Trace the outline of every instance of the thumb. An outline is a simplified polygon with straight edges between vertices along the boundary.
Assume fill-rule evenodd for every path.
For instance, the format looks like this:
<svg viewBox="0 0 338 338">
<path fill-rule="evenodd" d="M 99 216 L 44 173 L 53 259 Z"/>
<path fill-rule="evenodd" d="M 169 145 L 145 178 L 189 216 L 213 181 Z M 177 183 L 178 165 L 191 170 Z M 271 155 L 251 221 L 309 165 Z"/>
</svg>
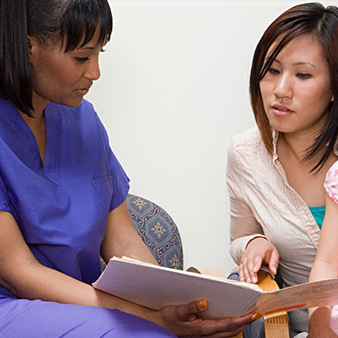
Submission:
<svg viewBox="0 0 338 338">
<path fill-rule="evenodd" d="M 207 303 L 205 299 L 200 299 L 202 300 L 192 302 L 188 304 L 176 306 L 176 314 L 181 321 L 192 321 L 196 319 L 198 313 L 205 311 L 207 307 Z"/>
</svg>

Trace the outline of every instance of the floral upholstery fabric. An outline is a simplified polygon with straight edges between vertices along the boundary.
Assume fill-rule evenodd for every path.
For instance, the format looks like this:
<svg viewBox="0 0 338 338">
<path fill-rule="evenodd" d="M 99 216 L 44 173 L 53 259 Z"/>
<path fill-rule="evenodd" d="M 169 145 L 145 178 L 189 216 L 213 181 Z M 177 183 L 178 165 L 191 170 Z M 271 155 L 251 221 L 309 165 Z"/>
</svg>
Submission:
<svg viewBox="0 0 338 338">
<path fill-rule="evenodd" d="M 177 227 L 172 218 L 168 214 L 168 213 L 156 204 L 150 201 L 135 195 L 129 194 L 126 200 L 132 222 L 136 230 L 161 266 L 178 269 L 183 269 L 183 254 L 181 238 Z"/>
<path fill-rule="evenodd" d="M 150 201 L 135 195 L 128 194 L 126 201 L 131 219 L 134 227 L 155 258 L 161 266 L 183 270 L 183 254 L 181 238 L 179 231 L 175 223 L 165 210 L 160 207 L 156 204 Z M 101 271 L 103 271 L 106 265 L 101 257 Z"/>
</svg>

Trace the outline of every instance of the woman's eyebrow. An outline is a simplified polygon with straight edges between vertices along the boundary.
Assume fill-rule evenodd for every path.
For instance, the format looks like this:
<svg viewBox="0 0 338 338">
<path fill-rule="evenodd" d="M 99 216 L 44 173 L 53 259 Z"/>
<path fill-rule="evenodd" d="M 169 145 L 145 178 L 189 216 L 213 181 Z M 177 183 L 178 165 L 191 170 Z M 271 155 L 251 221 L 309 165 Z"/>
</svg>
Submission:
<svg viewBox="0 0 338 338">
<path fill-rule="evenodd" d="M 294 64 L 297 65 L 306 65 L 310 66 L 314 68 L 316 68 L 318 67 L 314 64 L 310 62 L 305 61 L 301 61 Z"/>
<path fill-rule="evenodd" d="M 314 68 L 316 68 L 318 67 L 314 64 L 310 62 L 306 61 L 300 61 L 295 63 L 292 65 L 297 66 L 306 65 L 310 66 Z M 272 61 L 277 63 L 279 64 L 282 64 L 282 62 L 276 58 Z M 267 57 L 266 59 L 267 61 L 269 57 Z"/>
</svg>

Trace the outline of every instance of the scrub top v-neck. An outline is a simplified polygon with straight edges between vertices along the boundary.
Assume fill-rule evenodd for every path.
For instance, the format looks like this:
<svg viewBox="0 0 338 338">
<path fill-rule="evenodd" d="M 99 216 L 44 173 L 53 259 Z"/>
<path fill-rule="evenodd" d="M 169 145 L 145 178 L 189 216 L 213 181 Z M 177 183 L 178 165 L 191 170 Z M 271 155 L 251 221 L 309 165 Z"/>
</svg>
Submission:
<svg viewBox="0 0 338 338">
<path fill-rule="evenodd" d="M 12 213 L 21 231 L 26 242 L 37 259 L 44 265 L 62 272 L 79 280 L 89 283 L 93 282 L 100 274 L 100 246 L 104 235 L 106 222 L 109 212 L 121 204 L 125 199 L 129 189 L 129 180 L 110 148 L 106 132 L 91 104 L 84 100 L 80 107 L 72 108 L 50 103 L 45 108 L 46 130 L 46 151 L 45 164 L 43 165 L 34 135 L 22 117 L 9 101 L 0 99 L 0 209 Z M 0 296 L 9 293 L 6 289 L 0 287 Z"/>
</svg>

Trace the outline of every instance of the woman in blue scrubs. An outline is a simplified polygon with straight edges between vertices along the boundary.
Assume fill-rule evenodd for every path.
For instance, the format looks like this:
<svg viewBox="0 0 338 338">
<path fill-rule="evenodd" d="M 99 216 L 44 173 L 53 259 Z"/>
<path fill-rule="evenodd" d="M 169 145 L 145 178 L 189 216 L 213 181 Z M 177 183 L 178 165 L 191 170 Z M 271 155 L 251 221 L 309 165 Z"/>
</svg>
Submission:
<svg viewBox="0 0 338 338">
<path fill-rule="evenodd" d="M 100 253 L 107 262 L 111 256 L 133 255 L 150 262 L 157 263 L 132 226 L 125 201 L 129 188 L 129 180 L 110 148 L 106 132 L 91 104 L 82 99 L 100 75 L 98 60 L 101 49 L 109 41 L 112 28 L 111 12 L 107 0 L 1 0 L 0 9 L 0 337 L 141 337 L 206 336 L 229 337 L 235 335 L 251 322 L 250 316 L 213 321 L 201 320 L 196 317 L 205 308 L 197 301 L 187 305 L 165 307 L 159 311 L 153 311 L 94 289 L 91 285 L 100 275 Z"/>
</svg>

